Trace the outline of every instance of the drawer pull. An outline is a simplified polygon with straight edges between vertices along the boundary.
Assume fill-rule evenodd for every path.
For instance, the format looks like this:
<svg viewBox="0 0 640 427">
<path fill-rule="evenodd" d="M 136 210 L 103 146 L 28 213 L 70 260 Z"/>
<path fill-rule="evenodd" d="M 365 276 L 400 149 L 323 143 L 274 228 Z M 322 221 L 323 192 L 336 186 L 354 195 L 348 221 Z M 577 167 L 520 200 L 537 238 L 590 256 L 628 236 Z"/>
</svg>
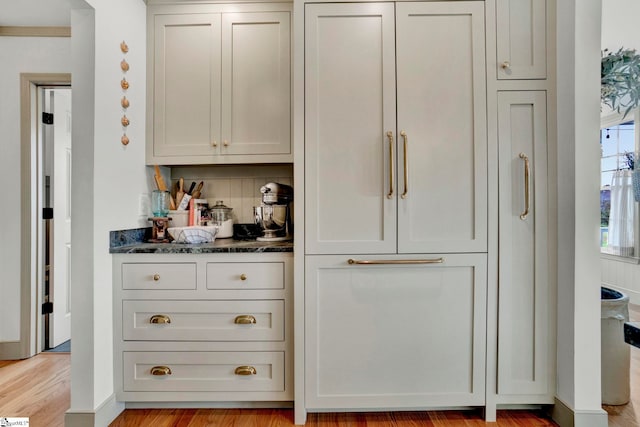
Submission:
<svg viewBox="0 0 640 427">
<path fill-rule="evenodd" d="M 257 373 L 255 367 L 251 366 L 240 366 L 235 369 L 235 374 L 238 375 L 246 376 L 251 375 L 256 375 Z"/>
<path fill-rule="evenodd" d="M 156 274 L 153 275 L 153 280 L 155 281 L 159 281 L 160 279 L 160 275 L 156 273 Z"/>
<path fill-rule="evenodd" d="M 172 373 L 171 369 L 169 367 L 165 366 L 153 366 L 150 371 L 151 375 L 156 376 L 162 376 L 171 375 Z"/>
<path fill-rule="evenodd" d="M 247 275 L 243 273 L 243 274 L 240 275 L 240 280 L 245 281 L 247 280 Z"/>
<path fill-rule="evenodd" d="M 240 315 L 235 318 L 234 323 L 237 324 L 256 324 L 257 322 L 255 317 L 251 315 Z"/>
<path fill-rule="evenodd" d="M 168 316 L 160 314 L 159 315 L 155 315 L 151 316 L 150 321 L 151 324 L 171 324 L 171 320 Z"/>
<path fill-rule="evenodd" d="M 400 265 L 423 264 L 439 264 L 444 263 L 444 258 L 440 257 L 441 258 L 429 259 L 423 259 L 409 260 L 405 259 L 391 260 L 359 260 L 349 259 L 347 260 L 348 264 L 353 265 L 384 265 L 388 264 L 395 265 L 393 264 Z"/>
</svg>

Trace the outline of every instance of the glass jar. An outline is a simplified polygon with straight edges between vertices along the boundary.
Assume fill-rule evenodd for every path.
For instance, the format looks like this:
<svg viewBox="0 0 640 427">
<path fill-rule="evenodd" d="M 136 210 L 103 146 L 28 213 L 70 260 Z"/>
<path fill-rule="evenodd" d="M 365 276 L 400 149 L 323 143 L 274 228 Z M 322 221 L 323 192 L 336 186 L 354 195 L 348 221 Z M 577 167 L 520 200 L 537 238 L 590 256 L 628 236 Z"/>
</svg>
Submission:
<svg viewBox="0 0 640 427">
<path fill-rule="evenodd" d="M 216 238 L 228 238 L 233 236 L 233 221 L 232 212 L 233 208 L 228 207 L 224 205 L 223 201 L 216 201 L 215 205 L 210 209 L 211 222 L 218 227 Z"/>
<path fill-rule="evenodd" d="M 169 213 L 170 203 L 170 195 L 169 191 L 155 190 L 152 192 L 151 207 L 152 217 L 167 217 Z"/>
</svg>

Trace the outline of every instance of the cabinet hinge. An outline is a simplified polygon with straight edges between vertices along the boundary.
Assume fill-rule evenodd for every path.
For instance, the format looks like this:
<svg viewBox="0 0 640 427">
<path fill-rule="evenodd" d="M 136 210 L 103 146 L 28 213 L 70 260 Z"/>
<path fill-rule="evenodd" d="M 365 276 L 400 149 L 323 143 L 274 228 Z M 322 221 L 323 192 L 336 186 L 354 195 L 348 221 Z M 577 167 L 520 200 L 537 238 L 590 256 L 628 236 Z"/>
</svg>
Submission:
<svg viewBox="0 0 640 427">
<path fill-rule="evenodd" d="M 54 122 L 54 117 L 53 113 L 49 113 L 43 112 L 42 115 L 42 120 L 43 124 L 52 125 Z"/>
<path fill-rule="evenodd" d="M 53 313 L 53 302 L 46 302 L 42 304 L 42 314 L 49 314 Z"/>
</svg>

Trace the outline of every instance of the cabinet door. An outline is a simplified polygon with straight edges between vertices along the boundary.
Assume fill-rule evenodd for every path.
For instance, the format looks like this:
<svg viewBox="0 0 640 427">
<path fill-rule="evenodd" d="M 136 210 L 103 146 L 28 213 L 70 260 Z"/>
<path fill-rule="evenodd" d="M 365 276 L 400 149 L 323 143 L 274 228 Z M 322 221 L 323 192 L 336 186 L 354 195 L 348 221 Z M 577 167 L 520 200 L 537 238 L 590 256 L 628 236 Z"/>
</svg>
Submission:
<svg viewBox="0 0 640 427">
<path fill-rule="evenodd" d="M 526 395 L 552 393 L 550 371 L 553 361 L 551 347 L 554 334 L 549 322 L 552 314 L 549 289 L 548 256 L 547 156 L 546 135 L 546 95 L 544 91 L 498 92 L 499 186 L 499 260 L 498 395 Z M 509 403 L 527 403 L 526 399 L 520 401 L 509 400 Z"/>
<path fill-rule="evenodd" d="M 398 162 L 398 253 L 450 252 L 487 252 L 487 165 L 484 30 L 484 2 L 460 2 L 397 3 L 396 8 L 397 18 L 397 60 Z"/>
<path fill-rule="evenodd" d="M 396 253 L 396 201 L 390 157 L 395 157 L 394 143 L 385 135 L 390 131 L 395 138 L 395 66 L 394 3 L 376 3 L 372 4 L 317 4 L 305 6 L 305 211 L 306 253 Z"/>
<path fill-rule="evenodd" d="M 184 15 L 154 15 L 154 30 L 153 139 L 153 156 L 179 156 L 212 155 L 217 153 L 220 137 L 220 14 L 186 14 Z"/>
<path fill-rule="evenodd" d="M 444 258 L 442 263 L 408 265 L 404 264 L 370 265 L 348 264 L 346 256 L 307 256 L 305 263 L 305 363 L 306 381 L 305 400 L 308 408 L 358 409 L 436 407 L 484 404 L 486 284 L 486 254 L 445 254 L 433 256 Z M 357 259 L 397 261 L 416 260 L 420 257 L 377 256 L 369 255 Z"/>
<path fill-rule="evenodd" d="M 497 69 L 497 79 L 546 79 L 546 14 L 547 0 L 496 0 Z"/>
<path fill-rule="evenodd" d="M 224 13 L 222 20 L 222 136 L 221 155 L 251 154 L 290 154 L 290 138 L 290 12 L 264 12 L 262 13 Z"/>
</svg>

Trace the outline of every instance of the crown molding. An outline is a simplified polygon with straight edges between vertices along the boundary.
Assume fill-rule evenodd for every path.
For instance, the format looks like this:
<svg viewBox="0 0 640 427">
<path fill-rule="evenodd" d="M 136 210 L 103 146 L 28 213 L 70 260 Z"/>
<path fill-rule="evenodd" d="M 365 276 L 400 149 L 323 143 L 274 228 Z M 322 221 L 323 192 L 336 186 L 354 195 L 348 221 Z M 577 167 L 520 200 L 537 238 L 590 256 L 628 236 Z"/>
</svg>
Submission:
<svg viewBox="0 0 640 427">
<path fill-rule="evenodd" d="M 0 26 L 0 36 L 30 37 L 71 37 L 71 27 L 64 27 L 44 26 L 40 27 L 36 26 Z"/>
</svg>

